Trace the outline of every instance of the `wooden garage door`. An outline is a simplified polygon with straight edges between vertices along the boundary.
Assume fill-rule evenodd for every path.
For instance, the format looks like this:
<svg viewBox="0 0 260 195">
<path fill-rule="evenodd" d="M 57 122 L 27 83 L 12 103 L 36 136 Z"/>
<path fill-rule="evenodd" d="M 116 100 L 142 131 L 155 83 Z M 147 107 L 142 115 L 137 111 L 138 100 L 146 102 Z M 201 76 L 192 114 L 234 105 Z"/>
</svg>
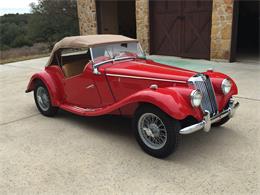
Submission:
<svg viewBox="0 0 260 195">
<path fill-rule="evenodd" d="M 193 0 L 195 1 L 183 0 L 176 1 L 168 0 L 162 1 L 150 1 L 150 38 L 151 54 L 167 55 L 171 55 L 183 57 L 200 58 L 209 59 L 210 55 L 210 44 L 211 24 L 212 2 L 211 0 L 206 1 L 204 0 Z"/>
</svg>

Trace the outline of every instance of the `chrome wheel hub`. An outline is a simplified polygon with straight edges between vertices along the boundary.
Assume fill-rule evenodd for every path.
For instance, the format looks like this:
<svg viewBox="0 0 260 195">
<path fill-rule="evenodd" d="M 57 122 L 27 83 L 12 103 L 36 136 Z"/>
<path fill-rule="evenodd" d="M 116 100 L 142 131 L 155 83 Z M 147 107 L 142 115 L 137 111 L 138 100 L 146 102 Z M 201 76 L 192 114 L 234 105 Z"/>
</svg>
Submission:
<svg viewBox="0 0 260 195">
<path fill-rule="evenodd" d="M 154 136 L 155 137 L 159 137 L 159 134 L 160 130 L 157 124 L 153 123 L 149 125 L 149 130 L 150 128 L 152 132 Z"/>
<path fill-rule="evenodd" d="M 48 92 L 47 91 L 44 87 L 41 86 L 37 88 L 36 96 L 39 107 L 44 111 L 47 111 L 49 109 L 50 105 L 50 101 L 48 96 Z"/>
<path fill-rule="evenodd" d="M 138 131 L 141 138 L 144 143 L 149 147 L 153 149 L 158 149 L 162 148 L 165 144 L 167 140 L 167 133 L 166 128 L 164 124 L 160 118 L 156 115 L 152 113 L 145 113 L 139 118 L 138 125 Z"/>
</svg>

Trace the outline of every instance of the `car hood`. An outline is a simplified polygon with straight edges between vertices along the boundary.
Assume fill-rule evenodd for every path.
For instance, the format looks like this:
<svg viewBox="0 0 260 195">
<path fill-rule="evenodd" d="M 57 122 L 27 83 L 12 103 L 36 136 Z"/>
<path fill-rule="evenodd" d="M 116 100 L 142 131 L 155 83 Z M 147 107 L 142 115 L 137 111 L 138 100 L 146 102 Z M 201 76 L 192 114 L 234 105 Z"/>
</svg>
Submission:
<svg viewBox="0 0 260 195">
<path fill-rule="evenodd" d="M 155 62 L 151 60 L 132 60 L 128 61 L 119 61 L 115 62 L 110 66 L 105 69 L 106 74 L 112 74 L 121 75 L 134 76 L 151 78 L 166 79 L 182 81 L 186 81 L 191 77 L 197 73 L 197 72 L 180 68 L 169 66 Z"/>
</svg>

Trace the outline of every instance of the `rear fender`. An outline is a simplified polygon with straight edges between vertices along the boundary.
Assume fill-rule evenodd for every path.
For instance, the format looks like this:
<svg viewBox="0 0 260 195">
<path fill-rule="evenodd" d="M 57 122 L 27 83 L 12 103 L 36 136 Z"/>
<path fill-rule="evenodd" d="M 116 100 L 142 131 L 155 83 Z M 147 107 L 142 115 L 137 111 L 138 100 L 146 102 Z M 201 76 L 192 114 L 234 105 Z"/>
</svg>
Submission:
<svg viewBox="0 0 260 195">
<path fill-rule="evenodd" d="M 38 80 L 39 80 L 47 87 L 49 94 L 51 98 L 52 105 L 55 106 L 59 106 L 60 104 L 60 98 L 61 100 L 60 94 L 55 84 L 55 82 L 52 78 L 51 75 L 44 71 L 37 73 L 32 76 L 30 80 L 26 90 L 25 92 L 27 93 L 33 91 L 35 89 L 35 85 L 37 81 Z"/>
</svg>

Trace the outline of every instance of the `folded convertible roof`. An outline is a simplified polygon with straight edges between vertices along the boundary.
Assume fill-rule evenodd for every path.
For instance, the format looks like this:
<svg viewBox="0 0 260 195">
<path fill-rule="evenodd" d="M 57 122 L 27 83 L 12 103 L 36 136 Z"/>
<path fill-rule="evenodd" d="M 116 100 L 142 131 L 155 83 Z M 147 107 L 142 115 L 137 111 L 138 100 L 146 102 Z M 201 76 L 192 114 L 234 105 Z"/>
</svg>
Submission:
<svg viewBox="0 0 260 195">
<path fill-rule="evenodd" d="M 94 35 L 78 36 L 74 36 L 66 37 L 61 40 L 55 44 L 50 56 L 50 58 L 47 64 L 47 67 L 51 63 L 55 52 L 60 49 L 65 48 L 84 48 L 93 47 L 101 45 L 117 43 L 122 43 L 135 42 L 139 42 L 135 39 L 120 35 L 104 34 L 99 34 L 101 35 Z"/>
</svg>

